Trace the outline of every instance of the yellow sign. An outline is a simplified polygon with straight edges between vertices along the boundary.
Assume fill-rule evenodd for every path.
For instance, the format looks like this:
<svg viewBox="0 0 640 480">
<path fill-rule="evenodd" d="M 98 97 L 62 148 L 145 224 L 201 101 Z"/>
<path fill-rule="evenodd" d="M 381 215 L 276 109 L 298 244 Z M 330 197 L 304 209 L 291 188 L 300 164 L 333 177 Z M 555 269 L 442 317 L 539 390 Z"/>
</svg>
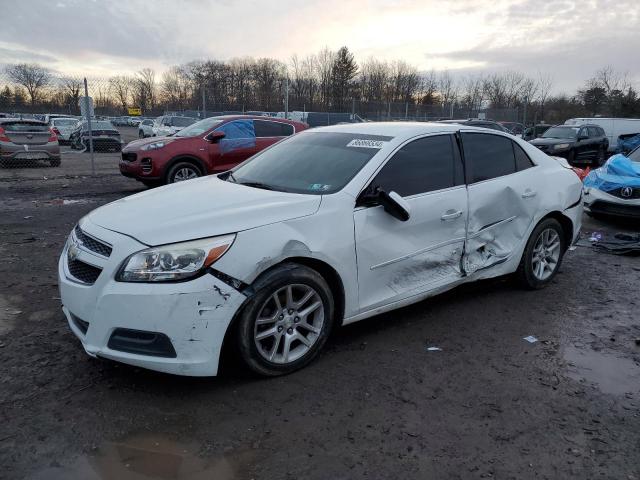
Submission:
<svg viewBox="0 0 640 480">
<path fill-rule="evenodd" d="M 139 108 L 132 108 L 130 107 L 126 110 L 128 110 L 128 115 L 133 116 L 140 116 L 141 114 L 141 109 Z"/>
</svg>

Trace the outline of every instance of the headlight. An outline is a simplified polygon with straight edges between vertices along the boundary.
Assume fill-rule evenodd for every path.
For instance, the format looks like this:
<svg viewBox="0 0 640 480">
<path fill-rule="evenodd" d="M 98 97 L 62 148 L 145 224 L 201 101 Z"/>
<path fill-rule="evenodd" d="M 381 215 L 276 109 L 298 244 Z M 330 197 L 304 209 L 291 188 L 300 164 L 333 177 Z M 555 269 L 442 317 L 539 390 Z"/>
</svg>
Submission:
<svg viewBox="0 0 640 480">
<path fill-rule="evenodd" d="M 163 141 L 158 141 L 153 143 L 147 144 L 141 147 L 141 150 L 145 151 L 154 150 L 160 149 L 167 145 L 167 144 L 171 142 Z"/>
<path fill-rule="evenodd" d="M 116 280 L 126 282 L 159 282 L 180 280 L 196 276 L 225 254 L 235 240 L 235 234 L 231 234 L 212 238 L 154 247 L 135 253 L 125 260 L 117 275 Z"/>
<path fill-rule="evenodd" d="M 563 144 L 558 144 L 554 145 L 554 149 L 563 149 L 571 147 L 569 143 L 561 143 Z"/>
</svg>

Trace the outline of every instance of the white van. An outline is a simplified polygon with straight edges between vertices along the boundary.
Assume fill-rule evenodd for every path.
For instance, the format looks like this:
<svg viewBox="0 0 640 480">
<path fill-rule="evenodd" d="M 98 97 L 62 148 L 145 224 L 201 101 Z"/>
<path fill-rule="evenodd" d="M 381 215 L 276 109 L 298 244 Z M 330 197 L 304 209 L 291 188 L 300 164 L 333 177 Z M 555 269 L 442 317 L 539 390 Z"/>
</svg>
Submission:
<svg viewBox="0 0 640 480">
<path fill-rule="evenodd" d="M 640 119 L 622 118 L 573 118 L 565 121 L 565 125 L 569 125 L 576 126 L 586 124 L 594 124 L 599 126 L 604 129 L 606 135 L 609 141 L 609 151 L 612 152 L 616 150 L 617 146 L 618 138 L 620 135 L 640 133 Z"/>
</svg>

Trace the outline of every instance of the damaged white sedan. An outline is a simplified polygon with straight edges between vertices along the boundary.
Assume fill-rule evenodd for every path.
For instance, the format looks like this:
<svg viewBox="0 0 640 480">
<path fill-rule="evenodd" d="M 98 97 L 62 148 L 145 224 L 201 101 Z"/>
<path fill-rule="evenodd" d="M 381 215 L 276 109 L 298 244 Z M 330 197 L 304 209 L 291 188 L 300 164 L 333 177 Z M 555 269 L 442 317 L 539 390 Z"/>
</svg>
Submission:
<svg viewBox="0 0 640 480">
<path fill-rule="evenodd" d="M 529 288 L 542 288 L 553 279 L 570 244 L 578 237 L 582 213 L 582 184 L 573 171 L 522 140 L 500 132 L 457 125 L 418 123 L 368 123 L 328 127 L 305 131 L 268 148 L 231 171 L 140 193 L 99 208 L 83 218 L 71 233 L 59 262 L 59 279 L 63 309 L 70 326 L 88 354 L 169 373 L 198 376 L 217 375 L 223 344 L 236 350 L 251 369 L 262 375 L 282 375 L 304 366 L 317 355 L 333 328 L 407 305 L 469 281 L 513 273 Z"/>
</svg>

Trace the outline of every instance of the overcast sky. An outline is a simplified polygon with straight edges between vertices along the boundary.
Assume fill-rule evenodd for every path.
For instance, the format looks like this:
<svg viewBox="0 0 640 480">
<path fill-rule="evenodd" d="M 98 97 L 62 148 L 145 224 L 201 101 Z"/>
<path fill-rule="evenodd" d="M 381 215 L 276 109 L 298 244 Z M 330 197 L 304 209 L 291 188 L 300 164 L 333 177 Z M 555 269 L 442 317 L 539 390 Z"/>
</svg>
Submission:
<svg viewBox="0 0 640 480">
<path fill-rule="evenodd" d="M 150 67 L 161 71 L 172 65 L 198 59 L 226 59 L 242 56 L 271 56 L 287 62 L 292 54 L 307 55 L 327 46 L 334 49 L 346 44 L 360 60 L 372 56 L 380 59 L 403 59 L 423 70 L 435 69 L 461 73 L 513 69 L 535 75 L 539 72 L 552 74 L 556 91 L 572 93 L 599 68 L 608 65 L 629 75 L 636 85 L 640 78 L 640 0 L 394 0 L 190 0 L 27 0 L 4 5 L 0 33 L 0 64 L 36 61 L 60 72 L 103 76 Z"/>
</svg>

